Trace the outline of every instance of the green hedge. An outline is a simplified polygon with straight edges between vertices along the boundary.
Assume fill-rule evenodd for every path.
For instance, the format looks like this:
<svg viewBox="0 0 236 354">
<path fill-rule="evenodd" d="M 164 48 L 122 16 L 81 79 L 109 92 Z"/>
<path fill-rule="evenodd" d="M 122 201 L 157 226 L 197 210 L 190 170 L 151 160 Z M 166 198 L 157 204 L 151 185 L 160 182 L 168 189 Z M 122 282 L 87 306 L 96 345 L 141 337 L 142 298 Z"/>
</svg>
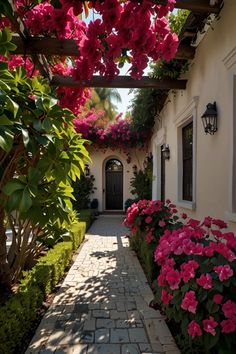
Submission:
<svg viewBox="0 0 236 354">
<path fill-rule="evenodd" d="M 154 279 L 156 279 L 158 275 L 158 269 L 157 265 L 153 262 L 154 253 L 156 246 L 155 244 L 147 244 L 147 242 L 137 233 L 134 235 L 130 236 L 129 240 L 131 248 L 137 253 L 138 257 L 146 275 L 150 283 L 151 282 L 152 283 Z"/>
<path fill-rule="evenodd" d="M 95 210 L 89 209 L 83 209 L 78 212 L 79 216 L 79 220 L 85 222 L 86 224 L 86 230 L 88 230 L 88 229 L 95 218 L 94 211 Z"/>
<path fill-rule="evenodd" d="M 19 353 L 24 342 L 30 332 L 32 327 L 32 323 L 36 320 L 38 312 L 46 296 L 50 294 L 63 275 L 71 260 L 74 250 L 78 248 L 84 237 L 86 226 L 85 222 L 78 222 L 72 229 L 70 240 L 56 244 L 52 249 L 48 251 L 46 255 L 40 258 L 36 265 L 29 271 L 25 272 L 20 284 L 18 292 L 10 297 L 8 301 L 4 305 L 0 307 L 0 354 L 8 354 Z"/>
</svg>

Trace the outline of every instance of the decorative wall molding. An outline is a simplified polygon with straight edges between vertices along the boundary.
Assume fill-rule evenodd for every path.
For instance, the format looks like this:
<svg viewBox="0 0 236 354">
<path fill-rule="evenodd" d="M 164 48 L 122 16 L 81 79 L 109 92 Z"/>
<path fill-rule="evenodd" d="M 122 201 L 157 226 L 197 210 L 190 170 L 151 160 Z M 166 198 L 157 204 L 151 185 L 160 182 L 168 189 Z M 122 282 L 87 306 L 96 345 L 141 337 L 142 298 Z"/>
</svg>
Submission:
<svg viewBox="0 0 236 354">
<path fill-rule="evenodd" d="M 167 128 L 163 127 L 162 128 L 158 130 L 155 134 L 153 138 L 153 143 L 155 146 L 159 146 L 164 144 L 166 140 L 166 129 Z"/>
<path fill-rule="evenodd" d="M 182 125 L 183 124 L 189 119 L 193 116 L 193 110 L 197 108 L 199 100 L 199 96 L 194 96 L 190 102 L 177 114 L 174 120 L 175 125 L 178 126 Z"/>
<path fill-rule="evenodd" d="M 228 70 L 235 64 L 236 64 L 236 46 L 223 58 L 223 62 L 225 66 Z"/>
</svg>

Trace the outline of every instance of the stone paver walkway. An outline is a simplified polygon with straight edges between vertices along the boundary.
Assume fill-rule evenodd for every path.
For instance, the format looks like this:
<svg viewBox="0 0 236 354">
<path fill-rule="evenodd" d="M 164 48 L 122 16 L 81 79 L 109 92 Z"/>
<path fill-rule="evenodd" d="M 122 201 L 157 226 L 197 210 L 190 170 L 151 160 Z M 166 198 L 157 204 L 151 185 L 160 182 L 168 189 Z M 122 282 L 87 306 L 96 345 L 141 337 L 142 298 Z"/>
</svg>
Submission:
<svg viewBox="0 0 236 354">
<path fill-rule="evenodd" d="M 152 292 L 137 258 L 133 251 L 129 247 L 129 242 L 125 236 L 126 230 L 122 225 L 122 216 L 101 216 L 94 223 L 86 236 L 85 241 L 73 265 L 67 275 L 51 306 L 42 320 L 26 353 L 61 354 L 139 354 L 153 353 L 180 354 L 161 314 L 148 306 L 153 297 Z"/>
</svg>

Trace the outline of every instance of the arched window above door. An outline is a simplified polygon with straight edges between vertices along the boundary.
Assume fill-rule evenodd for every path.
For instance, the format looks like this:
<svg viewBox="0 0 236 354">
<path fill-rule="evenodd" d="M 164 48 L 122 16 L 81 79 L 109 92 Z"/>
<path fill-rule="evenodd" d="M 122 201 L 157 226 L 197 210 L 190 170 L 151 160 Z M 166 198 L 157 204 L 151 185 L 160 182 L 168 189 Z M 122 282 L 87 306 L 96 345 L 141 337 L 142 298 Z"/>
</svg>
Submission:
<svg viewBox="0 0 236 354">
<path fill-rule="evenodd" d="M 107 161 L 106 164 L 105 170 L 108 171 L 123 171 L 123 166 L 121 162 L 119 160 L 115 159 L 111 159 Z"/>
</svg>

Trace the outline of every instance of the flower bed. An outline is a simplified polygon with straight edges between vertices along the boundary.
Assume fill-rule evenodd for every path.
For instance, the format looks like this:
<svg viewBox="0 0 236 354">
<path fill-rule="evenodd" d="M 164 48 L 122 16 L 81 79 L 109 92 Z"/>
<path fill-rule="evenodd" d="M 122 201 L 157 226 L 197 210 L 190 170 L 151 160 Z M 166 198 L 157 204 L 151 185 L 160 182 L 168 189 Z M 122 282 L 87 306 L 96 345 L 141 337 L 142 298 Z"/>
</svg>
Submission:
<svg viewBox="0 0 236 354">
<path fill-rule="evenodd" d="M 132 248 L 137 252 L 149 281 L 152 281 L 157 275 L 158 270 L 156 265 L 153 260 L 155 250 L 159 240 L 165 229 L 172 230 L 181 226 L 182 224 L 176 214 L 176 210 L 171 203 L 164 203 L 160 201 L 141 200 L 136 203 L 134 203 L 128 208 L 127 213 L 128 213 L 124 223 L 131 230 L 130 243 Z"/>
<path fill-rule="evenodd" d="M 164 311 L 168 319 L 177 322 L 181 340 L 179 343 L 183 353 L 217 353 L 228 354 L 233 352 L 233 347 L 236 343 L 235 337 L 236 325 L 236 281 L 235 277 L 236 269 L 236 237 L 232 232 L 222 231 L 228 226 L 222 221 L 207 216 L 202 223 L 198 220 L 188 219 L 186 215 L 182 215 L 186 220 L 183 225 L 176 217 L 173 221 L 174 205 L 168 204 L 166 207 L 172 210 L 167 212 L 166 218 L 163 218 L 162 211 L 157 212 L 146 208 L 144 210 L 133 204 L 128 210 L 128 214 L 125 223 L 131 230 L 131 246 L 140 236 L 147 245 L 151 242 L 156 242 L 156 247 L 151 265 L 154 275 L 158 274 L 157 279 L 156 299 Z M 148 203 L 155 206 L 162 205 L 158 201 Z M 149 224 L 153 229 L 151 234 Z M 155 276 L 152 280 L 156 280 Z"/>
</svg>

